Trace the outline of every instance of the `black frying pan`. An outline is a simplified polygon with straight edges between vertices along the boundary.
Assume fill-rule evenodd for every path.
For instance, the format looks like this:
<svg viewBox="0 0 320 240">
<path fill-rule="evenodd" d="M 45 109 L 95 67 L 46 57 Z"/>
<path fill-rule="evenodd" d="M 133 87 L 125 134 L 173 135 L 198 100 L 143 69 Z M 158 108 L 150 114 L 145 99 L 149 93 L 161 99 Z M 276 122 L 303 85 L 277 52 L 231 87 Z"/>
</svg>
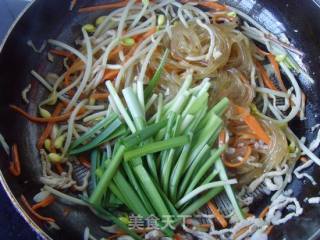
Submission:
<svg viewBox="0 0 320 240">
<path fill-rule="evenodd" d="M 63 211 L 65 205 L 58 203 L 45 210 L 44 214 L 56 217 L 58 225 L 62 227 L 61 231 L 51 230 L 45 225 L 32 219 L 20 205 L 19 196 L 23 193 L 29 200 L 42 188 L 39 179 L 41 167 L 36 144 L 37 137 L 40 133 L 39 126 L 26 121 L 25 119 L 9 110 L 8 105 L 14 103 L 23 106 L 32 114 L 36 113 L 37 105 L 46 92 L 29 73 L 32 68 L 44 75 L 54 67 L 47 62 L 47 53 L 37 54 L 25 43 L 30 39 L 39 47 L 47 38 L 55 38 L 70 43 L 80 35 L 80 26 L 95 19 L 100 13 L 78 15 L 76 11 L 68 11 L 70 1 L 62 0 L 51 1 L 37 0 L 30 4 L 10 32 L 4 44 L 0 48 L 0 117 L 1 121 L 0 130 L 10 144 L 17 143 L 19 147 L 22 164 L 22 175 L 18 178 L 12 177 L 8 171 L 9 159 L 2 150 L 0 154 L 0 179 L 13 203 L 22 216 L 26 219 L 32 228 L 44 238 L 63 239 L 82 239 L 83 231 L 86 225 L 99 237 L 105 236 L 98 227 L 104 223 L 87 210 L 75 206 L 69 215 L 64 216 Z M 300 84 L 307 97 L 306 120 L 302 122 L 294 122 L 292 127 L 297 134 L 305 135 L 309 140 L 315 136 L 310 130 L 313 125 L 320 122 L 320 72 L 319 68 L 320 62 L 320 0 L 225 0 L 226 3 L 247 13 L 275 34 L 284 33 L 288 36 L 292 43 L 305 54 L 303 61 L 310 74 L 315 80 L 315 84 L 311 85 L 307 80 L 300 78 Z M 294 196 L 298 197 L 304 208 L 303 215 L 294 219 L 286 224 L 275 227 L 271 234 L 271 239 L 320 239 L 320 206 L 303 204 L 303 199 L 308 196 L 315 196 L 319 194 L 319 187 L 294 179 L 289 188 L 293 189 Z M 21 99 L 21 92 L 29 82 L 33 85 L 30 94 L 31 103 L 26 107 Z M 320 171 L 318 166 L 314 166 L 308 171 L 320 184 Z M 262 210 L 267 200 L 263 200 L 252 207 L 252 211 L 257 212 Z M 91 5 L 98 2 L 93 0 L 78 0 L 78 6 Z"/>
</svg>

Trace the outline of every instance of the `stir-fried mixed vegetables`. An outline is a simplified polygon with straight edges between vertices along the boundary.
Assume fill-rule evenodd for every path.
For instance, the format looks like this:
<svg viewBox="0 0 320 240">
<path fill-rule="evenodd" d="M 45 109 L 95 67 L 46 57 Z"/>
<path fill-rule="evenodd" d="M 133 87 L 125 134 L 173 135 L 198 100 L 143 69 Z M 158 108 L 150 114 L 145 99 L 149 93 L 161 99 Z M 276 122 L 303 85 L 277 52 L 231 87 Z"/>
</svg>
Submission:
<svg viewBox="0 0 320 240">
<path fill-rule="evenodd" d="M 39 203 L 31 206 L 23 196 L 23 201 L 34 216 L 44 221 L 53 223 L 54 219 L 41 216 L 35 210 L 53 203 L 57 197 L 75 204 L 88 206 L 99 216 L 113 221 L 116 225 L 102 228 L 113 234 L 112 238 L 159 239 L 164 236 L 183 240 L 188 235 L 201 239 L 266 239 L 273 225 L 279 225 L 302 213 L 299 202 L 284 189 L 291 180 L 296 161 L 303 155 L 311 159 L 299 168 L 299 172 L 315 162 L 319 165 L 320 161 L 288 127 L 288 123 L 295 118 L 304 119 L 305 97 L 296 80 L 298 74 L 306 74 L 293 58 L 299 51 L 270 33 L 248 16 L 238 10 L 213 1 L 135 1 L 131 0 L 84 8 L 78 12 L 113 11 L 82 27 L 83 38 L 77 39 L 75 47 L 56 40 L 48 39 L 50 59 L 63 58 L 64 71 L 43 77 L 33 69 L 31 73 L 50 93 L 38 106 L 39 116 L 33 116 L 14 105 L 9 106 L 30 121 L 46 125 L 37 143 L 43 168 L 43 175 L 40 180 L 45 186 L 34 200 Z M 267 195 L 272 195 L 270 205 L 258 216 L 252 215 L 248 207 L 256 200 Z M 16 177 L 21 173 L 17 146 L 14 145 L 10 170 Z M 137 229 L 132 227 L 133 219 L 128 217 L 132 214 L 143 218 L 142 225 Z M 74 171 L 81 166 L 86 169 L 80 179 L 75 178 Z M 150 215 L 158 219 L 153 228 L 145 224 Z M 95 233 L 85 229 L 85 239 L 94 239 Z M 314 181 L 310 175 L 296 173 L 299 178 L 306 177 Z M 29 85 L 23 93 L 23 97 L 26 101 Z"/>
</svg>

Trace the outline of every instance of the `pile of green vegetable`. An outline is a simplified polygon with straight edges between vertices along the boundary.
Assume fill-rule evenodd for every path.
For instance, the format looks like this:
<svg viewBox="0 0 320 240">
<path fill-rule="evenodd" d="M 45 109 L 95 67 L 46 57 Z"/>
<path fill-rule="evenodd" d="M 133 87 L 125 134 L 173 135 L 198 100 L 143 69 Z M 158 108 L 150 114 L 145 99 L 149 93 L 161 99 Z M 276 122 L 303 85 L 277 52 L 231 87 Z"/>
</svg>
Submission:
<svg viewBox="0 0 320 240">
<path fill-rule="evenodd" d="M 144 103 L 150 98 L 159 80 L 164 63 L 164 57 L 153 78 L 144 89 L 126 88 L 122 90 L 123 99 L 118 95 L 111 82 L 106 83 L 113 105 L 111 113 L 70 145 L 69 154 L 74 155 L 87 151 L 91 151 L 91 174 L 92 190 L 88 201 L 97 208 L 104 209 L 125 205 L 129 212 L 145 217 L 152 215 L 162 218 L 169 215 L 178 223 L 180 215 L 191 215 L 225 189 L 238 217 L 242 219 L 242 214 L 232 190 L 230 184 L 234 183 L 228 179 L 220 157 L 226 147 L 215 144 L 223 126 L 222 117 L 229 104 L 228 99 L 224 98 L 213 107 L 209 107 L 208 102 L 210 83 L 206 79 L 196 87 L 191 88 L 192 75 L 187 76 L 181 89 L 172 100 L 165 102 L 163 96 L 159 93 L 157 106 L 153 109 L 152 113 L 146 112 Z M 107 151 L 100 147 L 108 143 Z M 171 235 L 171 231 L 167 229 L 166 234 Z"/>
</svg>

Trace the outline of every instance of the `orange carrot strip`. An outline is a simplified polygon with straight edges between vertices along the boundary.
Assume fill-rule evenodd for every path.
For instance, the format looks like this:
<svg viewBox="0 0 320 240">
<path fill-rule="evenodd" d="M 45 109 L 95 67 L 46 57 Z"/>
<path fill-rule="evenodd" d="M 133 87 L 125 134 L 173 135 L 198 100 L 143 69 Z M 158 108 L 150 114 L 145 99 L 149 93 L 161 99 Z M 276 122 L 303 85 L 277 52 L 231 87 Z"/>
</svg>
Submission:
<svg viewBox="0 0 320 240">
<path fill-rule="evenodd" d="M 91 95 L 91 99 L 92 98 L 96 100 L 106 100 L 108 98 L 109 94 L 107 93 L 95 93 Z"/>
<path fill-rule="evenodd" d="M 198 4 L 201 6 L 205 7 L 218 11 L 226 11 L 227 9 L 228 8 L 224 5 L 220 4 L 216 2 L 210 2 L 202 1 L 198 1 Z"/>
<path fill-rule="evenodd" d="M 21 200 L 22 202 L 30 212 L 33 216 L 39 220 L 49 222 L 55 222 L 55 219 L 48 217 L 41 216 L 40 214 L 39 214 L 34 210 L 32 208 L 24 196 L 25 195 L 21 195 Z"/>
<path fill-rule="evenodd" d="M 136 39 L 134 39 L 138 42 L 140 42 L 146 39 L 152 35 L 158 30 L 156 29 L 158 28 L 155 27 L 151 28 L 146 32 L 137 36 L 139 37 Z"/>
<path fill-rule="evenodd" d="M 107 238 L 108 239 L 110 240 L 115 239 L 121 236 L 126 235 L 122 232 L 118 232 L 120 233 L 116 233 L 112 235 Z"/>
<path fill-rule="evenodd" d="M 240 72 L 239 77 L 240 75 L 240 79 L 243 83 L 247 83 L 248 81 L 248 80 L 244 73 Z"/>
<path fill-rule="evenodd" d="M 13 144 L 12 149 L 12 160 L 9 165 L 9 171 L 15 176 L 19 176 L 21 173 L 20 159 L 19 155 L 18 148 L 17 144 Z"/>
<path fill-rule="evenodd" d="M 229 168 L 235 168 L 239 167 L 245 163 L 249 158 L 252 152 L 252 151 L 251 147 L 248 146 L 246 151 L 243 157 L 240 161 L 236 163 L 232 163 L 223 159 L 224 164 Z"/>
<path fill-rule="evenodd" d="M 108 10 L 118 8 L 124 7 L 128 2 L 127 0 L 123 1 L 122 1 L 114 3 L 110 3 L 104 4 L 88 7 L 80 8 L 79 11 L 81 13 L 88 12 L 92 12 L 102 10 Z"/>
<path fill-rule="evenodd" d="M 175 234 L 174 237 L 175 240 L 183 240 L 181 236 L 179 235 L 181 234 Z"/>
<path fill-rule="evenodd" d="M 258 61 L 256 61 L 256 64 L 257 68 L 261 75 L 263 81 L 265 85 L 269 88 L 273 90 L 277 90 L 277 89 L 269 77 L 265 69 L 262 64 Z"/>
<path fill-rule="evenodd" d="M 139 34 L 133 37 L 135 40 L 135 45 L 137 46 L 139 42 L 141 42 L 149 37 L 154 34 L 157 30 L 157 29 L 158 28 L 154 27 L 150 29 L 146 32 L 142 34 Z M 129 51 L 126 55 L 126 61 L 128 61 L 128 60 L 134 53 L 136 49 L 136 47 L 132 46 Z"/>
<path fill-rule="evenodd" d="M 42 149 L 45 141 L 50 135 L 54 125 L 53 123 L 48 123 L 47 127 L 45 129 L 40 137 L 38 141 L 37 147 L 38 149 Z M 58 116 L 61 112 L 63 108 L 63 104 L 61 103 L 59 103 L 56 107 L 52 115 L 54 117 Z"/>
<path fill-rule="evenodd" d="M 75 61 L 76 59 L 76 58 L 73 54 L 69 52 L 64 50 L 52 49 L 51 48 L 50 52 L 58 56 L 65 57 L 69 58 L 70 60 Z"/>
<path fill-rule="evenodd" d="M 260 124 L 256 118 L 248 113 L 243 116 L 244 123 L 245 122 L 248 126 L 259 138 L 260 139 L 267 144 L 270 144 L 271 141 L 269 137 Z M 238 113 L 239 114 L 244 114 L 246 111 L 246 109 L 242 107 L 238 106 L 235 105 L 235 109 Z"/>
<path fill-rule="evenodd" d="M 300 160 L 305 163 L 306 161 L 307 163 L 307 158 L 303 156 L 299 158 L 301 159 Z"/>
<path fill-rule="evenodd" d="M 118 46 L 111 51 L 108 57 L 108 60 L 112 60 L 118 56 L 119 52 L 123 49 L 121 45 L 119 46 Z"/>
<path fill-rule="evenodd" d="M 63 171 L 64 173 L 64 170 L 61 164 L 62 163 L 55 163 L 55 167 L 58 173 L 61 174 Z"/>
<path fill-rule="evenodd" d="M 33 205 L 32 208 L 34 210 L 36 210 L 40 208 L 44 208 L 50 205 L 55 201 L 55 197 L 51 195 L 48 196 L 48 197 L 44 199 L 40 202 Z"/>
<path fill-rule="evenodd" d="M 267 52 L 256 46 L 256 48 L 259 54 L 263 55 L 261 56 L 266 56 L 270 54 L 271 53 Z"/>
<path fill-rule="evenodd" d="M 208 204 L 207 204 L 209 208 L 219 223 L 223 228 L 225 228 L 229 225 L 228 224 L 224 217 L 220 212 L 218 208 L 210 201 L 209 200 Z"/>
<path fill-rule="evenodd" d="M 83 63 L 84 62 L 78 61 L 74 63 L 73 63 L 71 67 L 67 70 L 65 74 L 64 81 L 65 86 L 67 86 L 71 84 L 71 81 L 70 76 L 74 73 L 83 69 L 84 66 Z"/>
<path fill-rule="evenodd" d="M 244 120 L 251 130 L 264 142 L 269 145 L 271 141 L 270 138 L 261 126 L 259 122 L 258 122 L 256 118 L 251 115 L 248 115 Z"/>
<path fill-rule="evenodd" d="M 256 48 L 261 55 L 266 56 L 273 67 L 274 70 L 277 78 L 279 82 L 279 86 L 281 90 L 286 92 L 287 90 L 283 81 L 280 70 L 279 65 L 276 60 L 274 55 L 268 52 L 264 51 L 258 47 L 256 47 Z"/>
<path fill-rule="evenodd" d="M 103 78 L 103 81 L 110 80 L 114 80 L 117 76 L 119 72 L 119 70 L 108 70 L 107 72 L 106 70 Z"/>
<path fill-rule="evenodd" d="M 153 27 L 145 33 L 144 34 L 140 34 L 134 37 L 136 43 L 135 43 L 136 45 L 140 42 L 144 40 L 149 37 L 157 31 L 157 27 Z M 107 72 L 106 70 L 103 79 L 103 81 L 108 80 L 114 80 L 117 76 L 119 72 L 119 70 L 108 70 Z M 116 57 L 121 50 L 122 50 L 122 46 L 119 46 L 114 49 L 113 49 L 109 55 L 109 60 L 111 60 Z M 134 53 L 136 48 L 133 46 L 132 46 L 129 51 L 126 55 L 126 62 Z"/>
<path fill-rule="evenodd" d="M 286 92 L 287 90 L 284 84 L 281 74 L 280 70 L 279 65 L 276 60 L 273 54 L 267 54 L 268 59 L 271 64 L 272 65 L 275 72 L 277 78 L 279 82 L 279 86 L 282 91 Z"/>
<path fill-rule="evenodd" d="M 216 2 L 199 1 L 182 0 L 181 2 L 185 4 L 186 3 L 190 2 L 192 3 L 196 3 L 201 6 L 209 8 L 215 10 L 219 11 L 223 11 L 227 10 L 227 6 L 225 5 L 220 4 Z"/>
<path fill-rule="evenodd" d="M 241 228 L 239 231 L 234 234 L 232 239 L 236 239 L 248 230 L 250 226 L 246 226 L 246 227 Z"/>
<path fill-rule="evenodd" d="M 80 155 L 79 158 L 80 163 L 85 167 L 90 169 L 91 167 L 91 165 L 89 161 L 88 161 L 86 156 L 84 155 Z"/>
<path fill-rule="evenodd" d="M 212 18 L 213 22 L 218 23 L 218 22 L 228 20 L 230 22 L 231 22 L 236 18 L 232 17 L 222 14 L 218 14 L 220 15 L 216 15 L 212 16 Z"/>
<path fill-rule="evenodd" d="M 219 145 L 221 145 L 225 144 L 226 140 L 226 134 L 225 130 L 222 130 L 219 135 L 218 142 Z"/>
<path fill-rule="evenodd" d="M 269 210 L 269 206 L 265 207 L 259 215 L 259 218 L 263 219 L 266 215 Z"/>
<path fill-rule="evenodd" d="M 246 151 L 244 155 L 240 161 L 236 163 L 232 163 L 224 159 L 223 158 L 223 163 L 229 168 L 236 168 L 242 166 L 249 158 L 252 152 L 252 151 L 251 147 L 248 146 Z"/>
<path fill-rule="evenodd" d="M 71 114 L 71 112 L 66 113 L 59 116 L 53 117 L 53 116 L 48 118 L 44 118 L 32 116 L 20 108 L 14 105 L 9 105 L 10 108 L 19 113 L 29 120 L 29 121 L 37 123 L 49 123 L 60 122 L 64 122 L 68 120 Z"/>
</svg>

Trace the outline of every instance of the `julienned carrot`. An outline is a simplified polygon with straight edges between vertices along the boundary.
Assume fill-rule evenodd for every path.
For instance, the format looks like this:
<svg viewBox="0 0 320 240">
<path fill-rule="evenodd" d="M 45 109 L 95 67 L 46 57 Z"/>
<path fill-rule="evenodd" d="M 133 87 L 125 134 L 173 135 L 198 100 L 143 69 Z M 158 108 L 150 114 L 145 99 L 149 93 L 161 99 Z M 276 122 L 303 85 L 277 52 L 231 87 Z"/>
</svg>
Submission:
<svg viewBox="0 0 320 240">
<path fill-rule="evenodd" d="M 259 54 L 263 56 L 266 56 L 271 53 L 267 52 L 256 46 L 256 48 Z"/>
<path fill-rule="evenodd" d="M 112 240 L 113 239 L 117 239 L 117 238 L 122 236 L 125 235 L 124 233 L 120 231 L 121 232 L 116 233 L 112 235 L 107 238 L 108 239 Z"/>
<path fill-rule="evenodd" d="M 91 164 L 90 163 L 85 155 L 80 155 L 79 158 L 79 162 L 85 167 L 89 169 L 91 168 Z"/>
<path fill-rule="evenodd" d="M 265 69 L 262 64 L 258 61 L 256 61 L 256 64 L 257 68 L 261 75 L 263 81 L 265 85 L 269 88 L 273 90 L 277 90 L 277 89 L 270 78 L 269 77 Z"/>
<path fill-rule="evenodd" d="M 71 114 L 71 112 L 66 113 L 59 116 L 53 117 L 44 118 L 32 116 L 20 108 L 14 105 L 10 105 L 9 104 L 10 108 L 19 113 L 25 117 L 29 120 L 36 123 L 49 123 L 60 122 L 64 122 L 68 120 Z"/>
<path fill-rule="evenodd" d="M 269 145 L 271 141 L 268 135 L 261 126 L 257 119 L 248 112 L 247 111 L 245 108 L 238 106 L 235 105 L 235 109 L 239 115 L 240 114 L 243 115 L 242 117 L 247 126 L 252 130 L 257 137 L 265 143 Z"/>
<path fill-rule="evenodd" d="M 280 70 L 279 65 L 276 60 L 273 54 L 265 51 L 261 49 L 258 47 L 256 47 L 257 51 L 263 56 L 267 56 L 268 59 L 271 64 L 272 65 L 275 72 L 277 78 L 279 82 L 279 86 L 281 90 L 286 92 L 287 90 L 284 84 L 281 74 Z"/>
<path fill-rule="evenodd" d="M 157 30 L 157 28 L 155 27 L 150 28 L 147 32 L 146 32 L 142 34 L 140 34 L 135 37 L 134 37 L 136 42 L 140 42 L 144 40 L 154 34 Z"/>
<path fill-rule="evenodd" d="M 244 118 L 244 120 L 251 130 L 264 142 L 269 145 L 271 141 L 268 135 L 261 126 L 259 122 L 258 122 L 256 118 L 251 115 L 248 115 L 248 116 Z"/>
<path fill-rule="evenodd" d="M 114 80 L 117 76 L 119 72 L 119 70 L 108 70 L 108 68 L 105 72 L 103 79 L 103 81 L 110 80 Z"/>
<path fill-rule="evenodd" d="M 279 82 L 279 86 L 282 91 L 287 92 L 287 90 L 284 84 L 281 74 L 280 70 L 279 65 L 276 60 L 273 54 L 269 53 L 270 54 L 267 54 L 268 59 L 271 64 L 272 65 L 275 72 L 277 78 Z"/>
<path fill-rule="evenodd" d="M 96 100 L 106 100 L 108 98 L 109 94 L 107 93 L 95 93 L 91 95 L 91 99 L 92 98 Z"/>
<path fill-rule="evenodd" d="M 265 219 L 264 218 L 269 210 L 269 206 L 268 206 L 264 208 L 259 215 L 260 220 L 261 219 Z"/>
<path fill-rule="evenodd" d="M 134 53 L 136 49 L 136 47 L 138 44 L 152 35 L 157 31 L 157 28 L 155 27 L 153 27 L 146 32 L 142 34 L 137 34 L 139 35 L 133 36 L 133 37 L 135 41 L 135 45 L 131 47 L 129 51 L 126 55 L 126 60 L 127 62 Z"/>
<path fill-rule="evenodd" d="M 200 1 L 195 1 L 185 0 L 180 1 L 185 4 L 186 3 L 195 3 L 201 6 L 209 8 L 215 10 L 219 11 L 223 11 L 227 10 L 227 6 L 220 4 L 216 2 Z"/>
<path fill-rule="evenodd" d="M 251 225 L 247 226 L 246 226 L 238 230 L 239 231 L 234 234 L 233 235 L 232 239 L 238 239 L 238 237 L 239 237 L 249 229 Z"/>
<path fill-rule="evenodd" d="M 252 150 L 250 146 L 247 146 L 246 152 L 245 153 L 241 160 L 235 163 L 230 162 L 225 159 L 223 159 L 224 164 L 229 168 L 235 168 L 239 167 L 245 163 L 249 158 L 252 152 Z"/>
<path fill-rule="evenodd" d="M 61 174 L 63 171 L 64 173 L 64 170 L 61 163 L 55 163 L 55 167 L 58 173 Z"/>
<path fill-rule="evenodd" d="M 81 13 L 88 12 L 92 12 L 102 10 L 110 10 L 112 9 L 124 7 L 128 2 L 127 0 L 123 1 L 121 1 L 114 3 L 110 3 L 97 5 L 89 7 L 80 8 L 79 11 Z"/>
<path fill-rule="evenodd" d="M 54 125 L 53 123 L 48 123 L 47 127 L 45 129 L 40 137 L 38 141 L 37 147 L 38 149 L 42 149 L 45 141 L 50 135 Z M 58 116 L 61 112 L 63 108 L 63 104 L 61 103 L 59 103 L 56 107 L 52 115 L 54 117 Z"/>
<path fill-rule="evenodd" d="M 210 201 L 209 201 L 207 205 L 208 205 L 209 209 L 210 209 L 214 216 L 222 227 L 225 228 L 226 228 L 228 224 L 224 217 L 220 212 L 216 206 Z"/>
<path fill-rule="evenodd" d="M 83 69 L 84 65 L 83 62 L 79 61 L 78 61 L 74 63 L 73 63 L 70 68 L 69 67 L 65 74 L 64 81 L 65 86 L 67 86 L 71 84 L 71 81 L 70 76 L 74 73 Z"/>
<path fill-rule="evenodd" d="M 74 55 L 71 53 L 67 51 L 63 50 L 55 49 L 51 49 L 50 52 L 58 56 L 65 57 L 69 58 L 70 60 L 75 61 L 76 59 L 75 55 Z"/>
<path fill-rule="evenodd" d="M 123 49 L 121 45 L 118 46 L 111 51 L 108 57 L 108 60 L 114 60 L 114 57 L 115 59 L 117 55 L 118 57 L 119 52 Z"/>
<path fill-rule="evenodd" d="M 224 14 L 218 14 L 220 15 L 216 15 L 212 16 L 213 21 L 216 22 L 223 20 L 224 21 L 226 19 L 230 22 L 234 21 L 235 17 L 228 16 Z"/>
<path fill-rule="evenodd" d="M 226 11 L 227 9 L 228 8 L 224 5 L 220 4 L 216 2 L 199 1 L 198 1 L 198 4 L 201 6 L 205 7 L 218 11 Z"/>
<path fill-rule="evenodd" d="M 51 195 L 49 195 L 49 196 L 40 202 L 33 205 L 32 208 L 34 210 L 36 210 L 40 208 L 44 208 L 50 205 L 55 201 L 55 197 Z"/>
<path fill-rule="evenodd" d="M 226 134 L 225 130 L 222 130 L 219 135 L 218 139 L 218 143 L 220 147 L 221 146 L 225 144 L 226 140 Z"/>
<path fill-rule="evenodd" d="M 21 195 L 21 200 L 22 202 L 30 212 L 33 216 L 39 220 L 47 222 L 55 222 L 55 219 L 48 217 L 41 216 L 40 214 L 39 214 L 34 210 L 32 208 L 24 196 L 25 195 Z"/>
<path fill-rule="evenodd" d="M 12 149 L 12 161 L 10 163 L 9 167 L 9 171 L 15 176 L 19 176 L 21 173 L 20 159 L 19 155 L 18 148 L 17 144 L 13 144 Z"/>
<path fill-rule="evenodd" d="M 302 157 L 301 156 L 299 160 L 305 163 L 306 161 L 307 163 L 307 158 L 303 156 Z"/>
<path fill-rule="evenodd" d="M 182 238 L 179 234 L 175 234 L 174 236 L 174 240 L 182 240 Z"/>
</svg>

